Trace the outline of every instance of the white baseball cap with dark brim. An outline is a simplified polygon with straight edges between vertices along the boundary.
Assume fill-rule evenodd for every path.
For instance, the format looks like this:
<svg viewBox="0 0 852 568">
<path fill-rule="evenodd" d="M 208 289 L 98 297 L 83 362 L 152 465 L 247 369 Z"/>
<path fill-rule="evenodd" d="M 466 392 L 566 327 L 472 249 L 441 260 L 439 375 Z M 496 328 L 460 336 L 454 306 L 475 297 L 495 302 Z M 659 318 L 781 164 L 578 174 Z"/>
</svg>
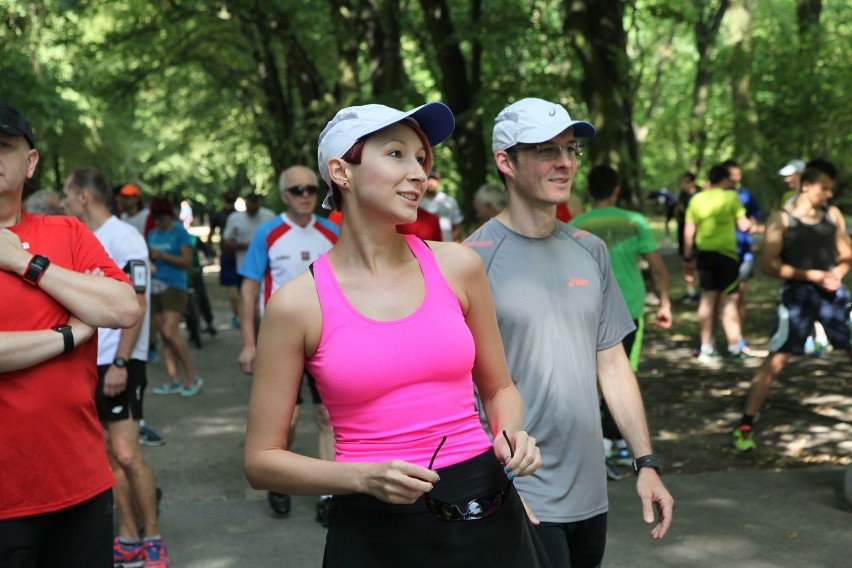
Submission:
<svg viewBox="0 0 852 568">
<path fill-rule="evenodd" d="M 408 111 L 402 111 L 378 104 L 348 107 L 340 110 L 321 132 L 318 141 L 318 165 L 322 179 L 326 183 L 328 190 L 322 206 L 327 209 L 331 209 L 331 183 L 327 166 L 329 159 L 342 157 L 357 141 L 369 135 L 406 119 L 414 121 L 425 134 L 431 146 L 435 146 L 449 137 L 455 126 L 454 115 L 446 104 L 439 102 L 431 102 Z"/>
<path fill-rule="evenodd" d="M 575 136 L 579 138 L 589 138 L 595 136 L 596 128 L 589 122 L 572 120 L 568 112 L 562 105 L 537 98 L 524 98 L 510 105 L 502 110 L 495 119 L 495 125 L 492 138 L 492 148 L 494 152 L 508 149 L 520 143 L 534 144 L 548 141 L 568 128 L 573 126 Z"/>
<path fill-rule="evenodd" d="M 782 168 L 778 171 L 778 175 L 786 177 L 798 173 L 802 173 L 805 169 L 806 165 L 804 161 L 796 159 L 790 161 Z"/>
</svg>

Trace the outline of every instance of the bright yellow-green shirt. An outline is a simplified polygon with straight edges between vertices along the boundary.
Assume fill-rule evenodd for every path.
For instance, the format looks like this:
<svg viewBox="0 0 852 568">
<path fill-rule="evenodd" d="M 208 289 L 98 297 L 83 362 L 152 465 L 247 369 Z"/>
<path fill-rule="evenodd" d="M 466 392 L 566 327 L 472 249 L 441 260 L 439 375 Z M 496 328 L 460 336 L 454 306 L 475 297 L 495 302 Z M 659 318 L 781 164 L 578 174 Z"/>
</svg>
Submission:
<svg viewBox="0 0 852 568">
<path fill-rule="evenodd" d="M 710 188 L 698 192 L 691 198 L 686 213 L 686 222 L 696 224 L 695 245 L 698 250 L 704 252 L 716 252 L 738 260 L 735 231 L 737 219 L 746 213 L 745 209 L 740 201 L 736 191 L 719 188 Z"/>
</svg>

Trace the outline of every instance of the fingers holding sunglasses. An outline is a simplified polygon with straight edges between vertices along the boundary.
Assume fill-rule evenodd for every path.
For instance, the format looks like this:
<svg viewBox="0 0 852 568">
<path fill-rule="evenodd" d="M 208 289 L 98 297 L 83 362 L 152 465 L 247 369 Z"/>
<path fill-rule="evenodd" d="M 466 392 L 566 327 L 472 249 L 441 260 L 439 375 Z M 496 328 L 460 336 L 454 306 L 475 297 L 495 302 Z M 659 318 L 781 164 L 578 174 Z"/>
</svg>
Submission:
<svg viewBox="0 0 852 568">
<path fill-rule="evenodd" d="M 386 462 L 374 464 L 366 480 L 366 488 L 365 492 L 383 501 L 394 504 L 411 504 L 425 493 L 431 491 L 439 478 L 437 473 L 421 466 L 400 460 L 393 460 Z"/>
<path fill-rule="evenodd" d="M 522 430 L 514 433 L 511 437 L 511 445 L 514 455 L 507 460 L 504 459 L 505 469 L 510 478 L 525 476 L 534 473 L 541 465 L 541 454 L 534 438 L 529 436 L 527 432 Z"/>
</svg>

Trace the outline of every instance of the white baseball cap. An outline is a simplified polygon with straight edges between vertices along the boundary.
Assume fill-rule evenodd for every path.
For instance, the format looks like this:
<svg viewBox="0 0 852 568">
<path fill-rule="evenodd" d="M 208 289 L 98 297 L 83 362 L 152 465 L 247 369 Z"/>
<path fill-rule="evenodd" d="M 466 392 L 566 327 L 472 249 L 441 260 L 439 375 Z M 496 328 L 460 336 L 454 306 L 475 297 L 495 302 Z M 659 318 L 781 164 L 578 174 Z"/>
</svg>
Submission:
<svg viewBox="0 0 852 568">
<path fill-rule="evenodd" d="M 792 175 L 796 173 L 802 173 L 806 166 L 805 162 L 801 160 L 795 159 L 788 162 L 783 168 L 778 171 L 778 175 L 786 177 Z"/>
<path fill-rule="evenodd" d="M 455 126 L 453 112 L 442 102 L 431 102 L 408 111 L 402 111 L 378 104 L 348 107 L 340 110 L 321 132 L 318 139 L 318 165 L 321 176 L 329 189 L 322 205 L 325 209 L 331 209 L 331 183 L 327 167 L 328 161 L 333 158 L 341 158 L 359 139 L 406 119 L 415 122 L 424 133 L 433 147 L 448 138 Z"/>
<path fill-rule="evenodd" d="M 574 135 L 579 138 L 586 138 L 593 137 L 597 131 L 590 122 L 572 120 L 565 108 L 561 105 L 536 98 L 524 98 L 510 105 L 502 110 L 495 119 L 495 125 L 492 138 L 492 148 L 494 152 L 510 148 L 519 143 L 528 143 L 533 144 L 548 141 L 570 127 L 574 127 Z"/>
</svg>

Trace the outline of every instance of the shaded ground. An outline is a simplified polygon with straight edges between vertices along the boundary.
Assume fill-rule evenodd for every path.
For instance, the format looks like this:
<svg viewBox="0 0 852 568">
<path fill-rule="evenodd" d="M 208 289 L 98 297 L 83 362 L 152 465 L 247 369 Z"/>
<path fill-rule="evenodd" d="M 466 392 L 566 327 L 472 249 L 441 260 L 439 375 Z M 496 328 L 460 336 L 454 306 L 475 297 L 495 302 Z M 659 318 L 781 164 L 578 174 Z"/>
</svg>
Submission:
<svg viewBox="0 0 852 568">
<path fill-rule="evenodd" d="M 741 364 L 727 361 L 716 368 L 707 368 L 697 363 L 691 353 L 697 341 L 696 306 L 675 302 L 673 307 L 675 324 L 671 330 L 658 330 L 652 324 L 646 327 L 643 355 L 639 376 L 655 450 L 662 457 L 667 471 L 688 473 L 759 468 L 791 467 L 818 464 L 850 464 L 852 460 L 852 367 L 843 353 L 794 358 L 772 389 L 756 425 L 758 451 L 742 454 L 731 446 L 730 432 L 741 414 L 746 390 L 760 359 Z M 750 347 L 764 355 L 774 318 L 775 301 L 780 281 L 758 275 L 749 285 L 745 336 Z M 683 295 L 676 254 L 666 254 L 674 299 Z M 720 334 L 717 344 L 726 344 Z"/>
</svg>

